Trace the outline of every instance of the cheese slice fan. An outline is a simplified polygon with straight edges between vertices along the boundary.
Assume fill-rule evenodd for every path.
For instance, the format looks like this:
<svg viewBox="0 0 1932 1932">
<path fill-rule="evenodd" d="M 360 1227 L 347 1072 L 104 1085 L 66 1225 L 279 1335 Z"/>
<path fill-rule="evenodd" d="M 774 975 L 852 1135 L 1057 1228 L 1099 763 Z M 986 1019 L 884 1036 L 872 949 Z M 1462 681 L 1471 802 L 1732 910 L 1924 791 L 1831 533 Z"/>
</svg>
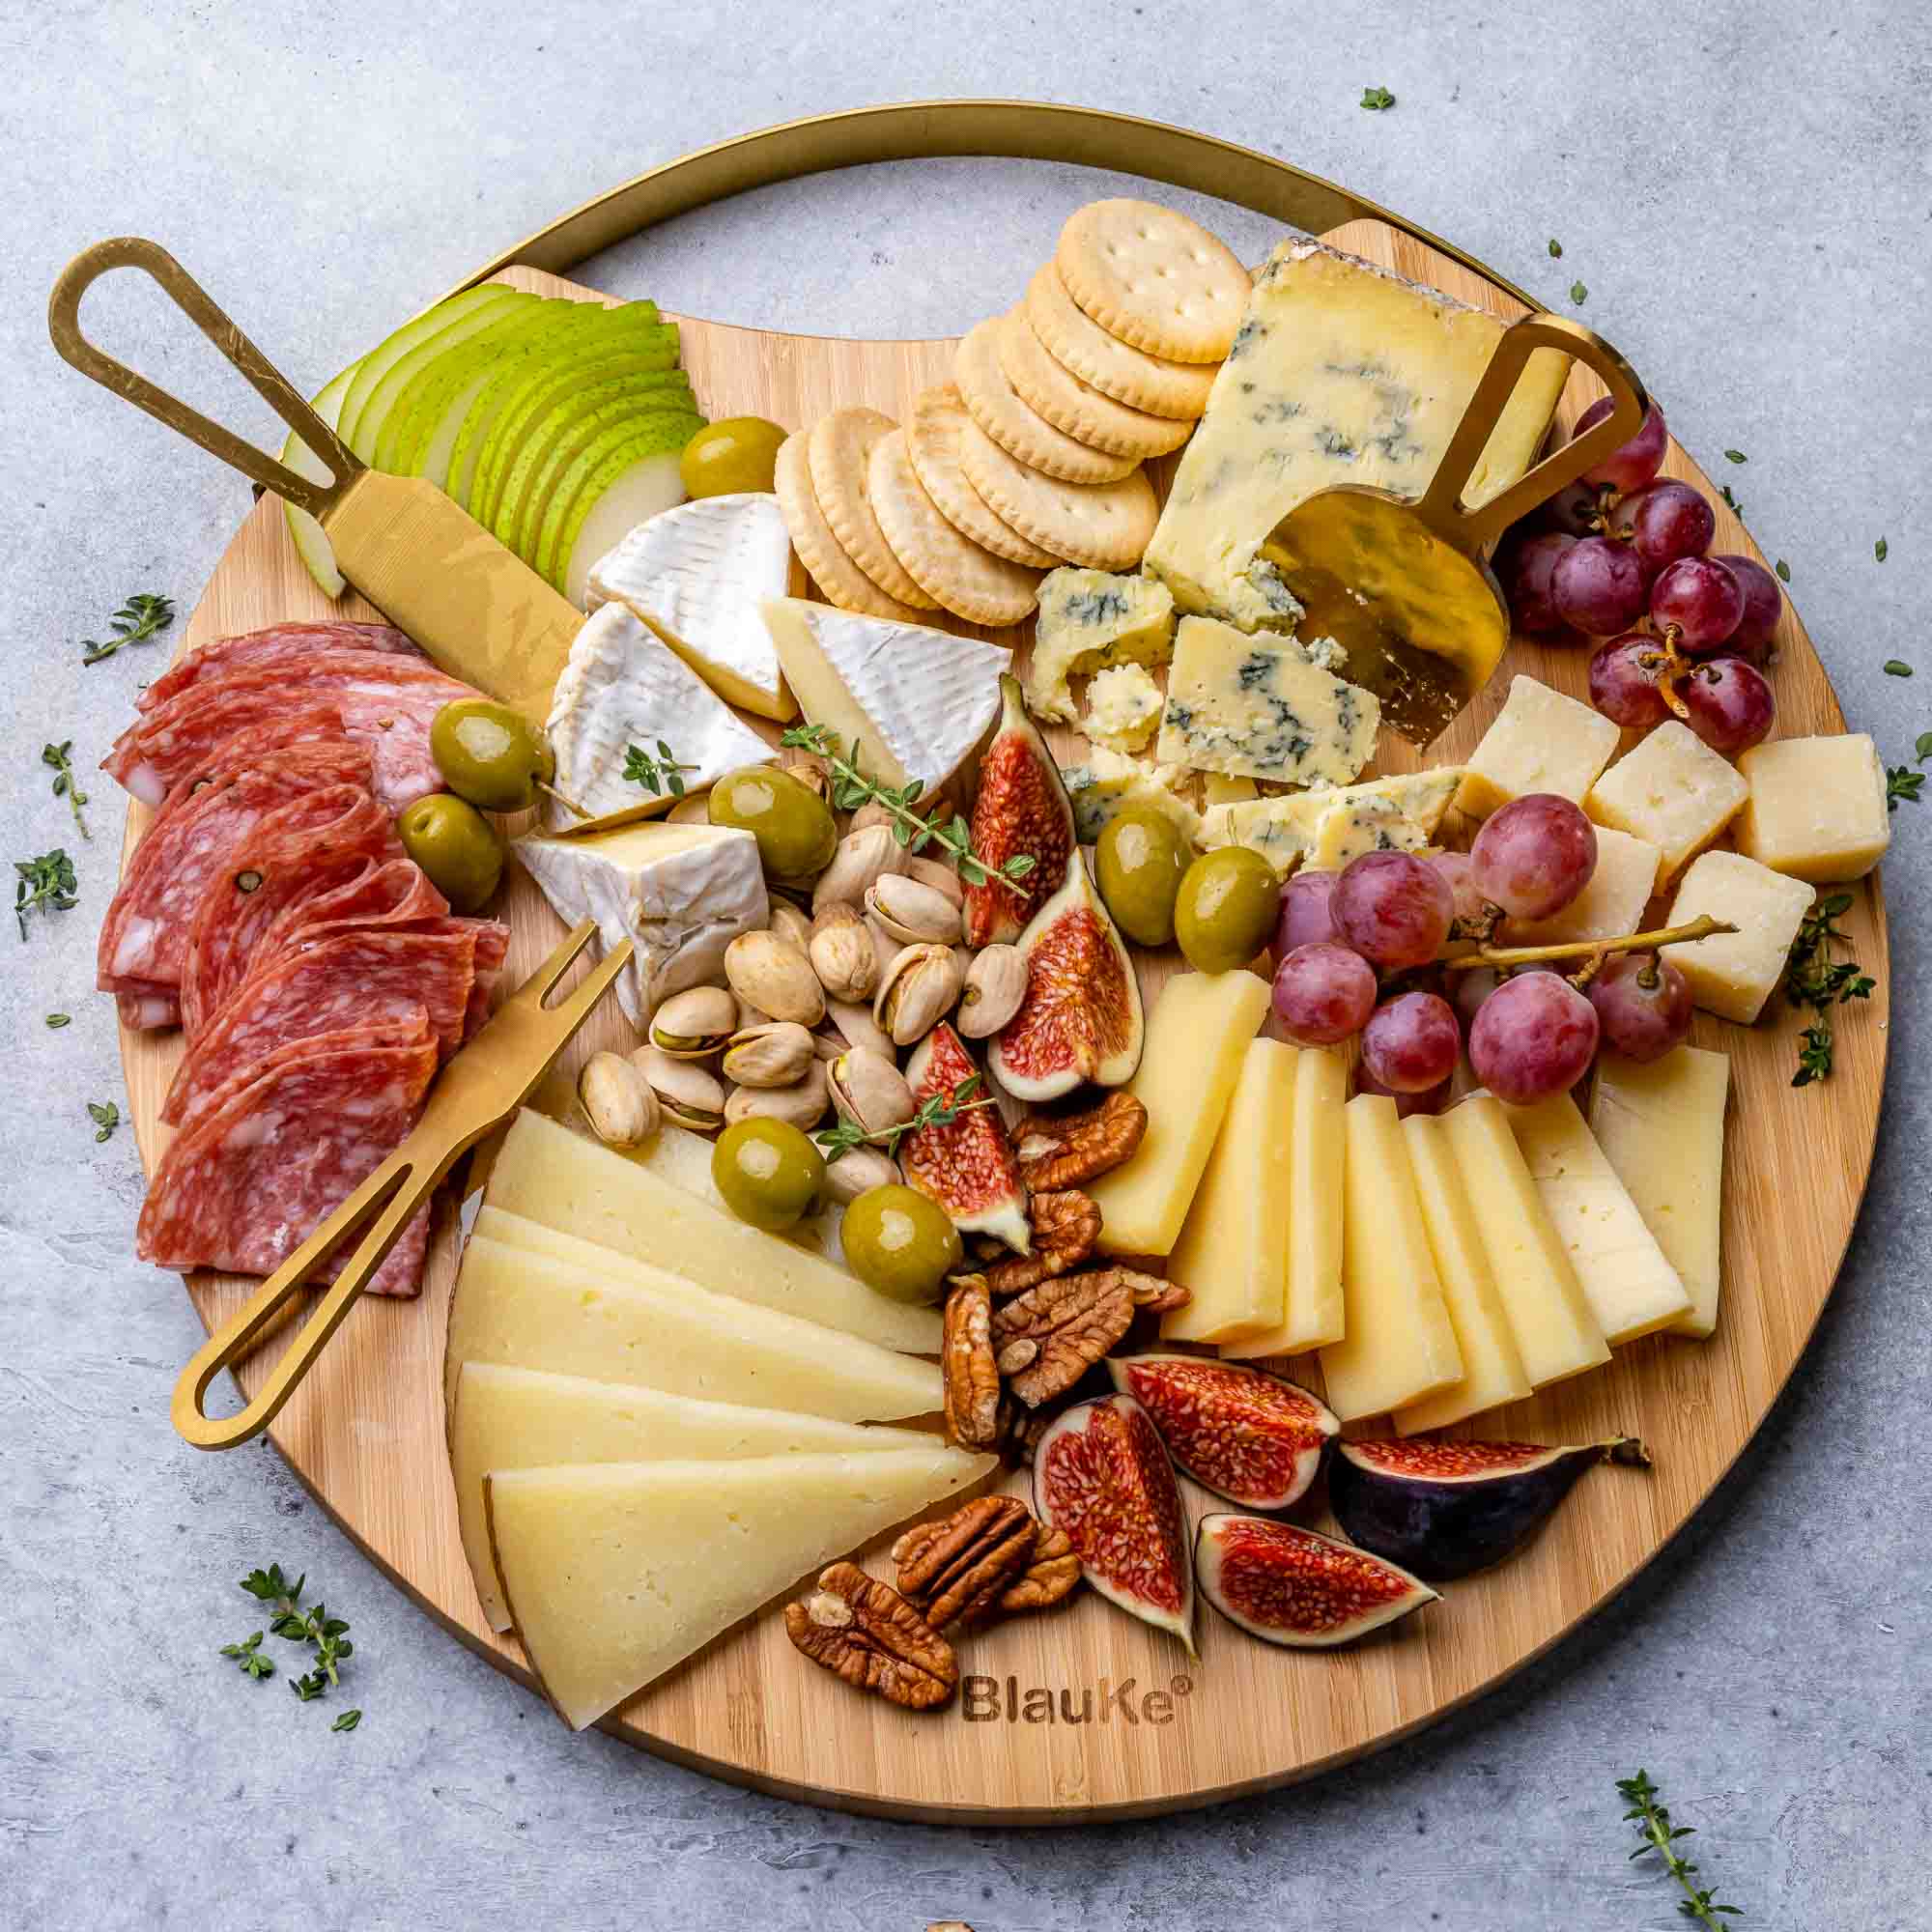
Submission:
<svg viewBox="0 0 1932 1932">
<path fill-rule="evenodd" d="M 542 723 L 582 614 L 431 482 L 369 469 L 164 248 L 147 239 L 124 238 L 99 242 L 76 257 L 59 276 L 49 299 L 49 329 L 55 347 L 67 361 L 322 524 L 346 579 L 446 671 Z M 329 470 L 334 480 L 321 483 L 299 474 L 165 392 L 88 341 L 78 323 L 81 298 L 98 277 L 120 267 L 146 270 Z"/>
<path fill-rule="evenodd" d="M 1346 677 L 1378 695 L 1383 722 L 1419 746 L 1432 741 L 1489 680 L 1509 640 L 1509 614 L 1501 588 L 1482 554 L 1482 547 L 1636 436 L 1649 407 L 1644 387 L 1621 355 L 1593 331 L 1569 320 L 1541 312 L 1521 319 L 1505 331 L 1425 493 L 1416 498 L 1375 488 L 1347 484 L 1317 493 L 1281 520 L 1258 553 L 1280 576 L 1306 611 L 1298 632 L 1305 640 L 1332 637 L 1347 652 Z M 1614 405 L 1608 417 L 1551 454 L 1480 508 L 1465 508 L 1460 499 L 1532 354 L 1543 348 L 1573 355 L 1604 380 Z"/>
</svg>

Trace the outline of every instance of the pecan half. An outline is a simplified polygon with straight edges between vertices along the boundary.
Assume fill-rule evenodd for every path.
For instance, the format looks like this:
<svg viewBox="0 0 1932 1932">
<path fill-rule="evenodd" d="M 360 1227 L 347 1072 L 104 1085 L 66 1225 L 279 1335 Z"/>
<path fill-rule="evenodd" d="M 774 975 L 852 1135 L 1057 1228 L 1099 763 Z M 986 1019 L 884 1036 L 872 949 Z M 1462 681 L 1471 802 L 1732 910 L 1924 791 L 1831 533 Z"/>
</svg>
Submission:
<svg viewBox="0 0 1932 1932">
<path fill-rule="evenodd" d="M 1064 1275 L 1045 1281 L 1001 1306 L 992 1316 L 991 1338 L 997 1363 L 1006 1371 L 1012 1393 L 1031 1408 L 1071 1388 L 1092 1366 L 1103 1359 L 1127 1332 L 1134 1313 L 1133 1269 L 1111 1267 Z"/>
<path fill-rule="evenodd" d="M 1102 1228 L 1101 1211 L 1089 1195 L 1072 1189 L 1034 1194 L 1030 1210 L 1033 1245 L 1031 1254 L 1009 1256 L 983 1269 L 989 1290 L 998 1298 L 1016 1294 L 1070 1270 L 1093 1256 Z"/>
<path fill-rule="evenodd" d="M 903 1710 L 923 1711 L 938 1708 L 951 1700 L 958 1684 L 958 1664 L 952 1647 L 900 1594 L 848 1562 L 838 1562 L 820 1573 L 817 1589 L 806 1600 L 786 1605 L 784 1620 L 788 1638 L 803 1655 L 860 1690 L 876 1694 Z"/>
<path fill-rule="evenodd" d="M 1029 1118 L 1014 1135 L 1022 1179 L 1036 1192 L 1078 1187 L 1122 1164 L 1138 1150 L 1149 1121 L 1145 1104 L 1130 1094 L 1116 1090 L 1091 1111 L 1055 1118 Z"/>
<path fill-rule="evenodd" d="M 1000 1439 L 1002 1384 L 990 1337 L 991 1299 L 985 1279 L 978 1274 L 957 1277 L 947 1301 L 943 1321 L 942 1352 L 944 1419 L 948 1438 L 959 1447 L 982 1451 L 994 1447 Z"/>
<path fill-rule="evenodd" d="M 1041 1526 L 1037 1533 L 1032 1561 L 1024 1574 L 1003 1594 L 997 1608 L 1009 1614 L 1049 1606 L 1065 1599 L 1081 1579 L 1081 1567 L 1067 1535 L 1060 1529 Z"/>
<path fill-rule="evenodd" d="M 954 1622 L 975 1623 L 985 1619 L 1031 1568 L 1038 1527 L 1025 1503 L 1013 1496 L 992 1495 L 976 1499 L 947 1518 L 914 1526 L 894 1543 L 893 1552 L 900 1591 L 937 1630 Z"/>
</svg>

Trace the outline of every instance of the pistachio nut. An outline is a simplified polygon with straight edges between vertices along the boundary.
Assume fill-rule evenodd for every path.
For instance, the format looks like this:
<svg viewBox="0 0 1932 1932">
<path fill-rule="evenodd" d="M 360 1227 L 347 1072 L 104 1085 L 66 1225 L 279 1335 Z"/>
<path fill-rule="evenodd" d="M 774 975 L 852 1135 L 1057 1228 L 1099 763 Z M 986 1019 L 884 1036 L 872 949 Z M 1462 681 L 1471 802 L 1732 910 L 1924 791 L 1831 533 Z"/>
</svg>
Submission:
<svg viewBox="0 0 1932 1932">
<path fill-rule="evenodd" d="M 674 1058 L 655 1046 L 645 1045 L 636 1050 L 630 1058 L 654 1092 L 665 1117 L 696 1132 L 714 1131 L 723 1122 L 725 1097 L 723 1083 L 696 1063 Z"/>
<path fill-rule="evenodd" d="M 954 867 L 943 862 L 923 856 L 908 856 L 898 868 L 911 878 L 943 894 L 956 906 L 963 906 L 964 887 Z"/>
<path fill-rule="evenodd" d="M 888 874 L 878 879 L 865 894 L 865 909 L 891 935 L 907 945 L 923 943 L 958 943 L 961 930 L 961 907 L 945 894 L 905 874 Z"/>
<path fill-rule="evenodd" d="M 789 1087 L 778 1088 L 736 1087 L 724 1104 L 724 1117 L 727 1124 L 753 1118 L 779 1119 L 807 1131 L 819 1124 L 828 1108 L 829 1095 L 824 1064 L 814 1058 L 803 1078 Z"/>
<path fill-rule="evenodd" d="M 812 1036 L 805 1027 L 791 1022 L 770 1022 L 735 1033 L 723 1060 L 721 1068 L 725 1077 L 744 1087 L 767 1089 L 793 1085 L 803 1078 L 816 1056 Z"/>
<path fill-rule="evenodd" d="M 827 767 L 816 754 L 800 746 L 784 748 L 781 760 L 781 769 L 821 798 L 829 797 L 830 783 Z"/>
<path fill-rule="evenodd" d="M 848 1206 L 862 1194 L 877 1186 L 901 1183 L 902 1176 L 896 1162 L 877 1149 L 857 1146 L 839 1154 L 827 1165 L 824 1188 L 826 1198 L 835 1205 Z"/>
<path fill-rule="evenodd" d="M 916 1043 L 952 1009 L 964 986 L 964 970 L 951 948 L 940 943 L 910 945 L 900 952 L 883 980 L 874 1001 L 874 1018 L 899 1047 Z"/>
<path fill-rule="evenodd" d="M 890 1037 L 876 1022 L 869 1004 L 852 1003 L 832 999 L 827 1002 L 827 1022 L 840 1038 L 833 1053 L 820 1056 L 835 1059 L 849 1046 L 869 1048 L 889 1058 L 894 1056 L 894 1044 Z"/>
<path fill-rule="evenodd" d="M 876 989 L 879 968 L 876 952 L 863 918 L 854 905 L 838 899 L 827 903 L 814 917 L 808 955 L 823 988 L 829 997 L 851 1001 L 865 1000 Z"/>
<path fill-rule="evenodd" d="M 733 993 L 775 1020 L 792 1021 L 808 1028 L 815 1026 L 824 1015 L 824 993 L 806 951 L 769 930 L 741 933 L 728 944 L 724 955 L 724 972 Z"/>
<path fill-rule="evenodd" d="M 808 945 L 810 932 L 810 920 L 801 907 L 790 900 L 774 895 L 769 899 L 769 927 L 778 936 L 803 949 Z"/>
<path fill-rule="evenodd" d="M 812 908 L 815 915 L 831 904 L 840 902 L 859 907 L 867 891 L 883 875 L 903 869 L 907 858 L 889 826 L 875 825 L 847 834 L 839 842 L 830 866 L 820 875 L 813 888 Z"/>
<path fill-rule="evenodd" d="M 656 1132 L 660 1123 L 659 1098 L 641 1070 L 618 1053 L 601 1051 L 592 1055 L 580 1075 L 579 1098 L 591 1126 L 605 1144 L 621 1148 L 639 1147 Z"/>
<path fill-rule="evenodd" d="M 918 1107 L 911 1089 L 893 1058 L 868 1048 L 852 1048 L 827 1067 L 827 1080 L 831 1100 L 839 1116 L 856 1123 L 869 1137 L 912 1121 Z"/>
<path fill-rule="evenodd" d="M 882 826 L 891 831 L 896 822 L 894 813 L 874 798 L 860 806 L 852 815 L 847 828 L 847 836 Z"/>
<path fill-rule="evenodd" d="M 966 971 L 957 1022 L 959 1032 L 966 1037 L 977 1038 L 992 1036 L 1015 1015 L 1027 990 L 1028 973 L 1025 955 L 1012 944 L 993 944 L 977 952 Z"/>
<path fill-rule="evenodd" d="M 880 977 L 888 970 L 901 949 L 901 942 L 888 933 L 876 919 L 868 916 L 866 920 L 866 924 L 873 945 Z"/>
<path fill-rule="evenodd" d="M 673 995 L 659 1006 L 650 1021 L 649 1043 L 672 1058 L 690 1060 L 706 1058 L 722 1049 L 740 1027 L 737 1006 L 728 990 L 703 985 Z"/>
<path fill-rule="evenodd" d="M 709 790 L 696 793 L 688 793 L 677 801 L 667 814 L 665 822 L 679 825 L 709 824 Z"/>
<path fill-rule="evenodd" d="M 737 1017 L 737 1023 L 733 1033 L 740 1033 L 770 1023 L 770 1016 L 735 994 L 731 995 Z"/>
</svg>

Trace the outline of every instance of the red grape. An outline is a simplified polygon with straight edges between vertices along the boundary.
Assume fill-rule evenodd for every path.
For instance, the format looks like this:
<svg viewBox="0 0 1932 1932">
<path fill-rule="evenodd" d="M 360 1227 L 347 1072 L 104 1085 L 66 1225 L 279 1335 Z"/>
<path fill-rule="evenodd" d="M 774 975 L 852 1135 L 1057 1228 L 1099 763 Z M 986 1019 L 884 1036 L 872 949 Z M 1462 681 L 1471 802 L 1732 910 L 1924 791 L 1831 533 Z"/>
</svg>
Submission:
<svg viewBox="0 0 1932 1932">
<path fill-rule="evenodd" d="M 1702 555 L 1680 558 L 1667 565 L 1653 582 L 1649 607 L 1652 621 L 1673 637 L 1681 651 L 1698 657 L 1716 651 L 1731 636 L 1744 612 L 1744 596 L 1736 579 L 1725 565 Z"/>
<path fill-rule="evenodd" d="M 1282 894 L 1273 951 L 1278 961 L 1297 947 L 1339 940 L 1331 910 L 1331 898 L 1339 874 L 1330 871 L 1301 871 L 1292 875 Z"/>
<path fill-rule="evenodd" d="M 1557 559 L 1577 541 L 1573 536 L 1548 531 L 1512 544 L 1498 562 L 1498 575 L 1503 586 L 1514 628 L 1529 635 L 1548 635 L 1564 629 L 1564 622 L 1550 597 L 1550 576 Z"/>
<path fill-rule="evenodd" d="M 1628 540 L 1647 582 L 1671 562 L 1687 557 L 1702 556 L 1716 532 L 1716 516 L 1708 500 L 1690 485 L 1666 479 L 1653 484 L 1618 503 L 1612 521 L 1612 535 Z"/>
<path fill-rule="evenodd" d="M 1590 984 L 1589 998 L 1599 1019 L 1605 1042 L 1633 1061 L 1656 1061 L 1681 1043 L 1690 1032 L 1692 1003 L 1686 978 L 1675 965 L 1652 953 L 1628 952 L 1607 958 Z"/>
<path fill-rule="evenodd" d="M 1449 1003 L 1432 992 L 1406 992 L 1384 1002 L 1374 1010 L 1361 1035 L 1362 1064 L 1383 1087 L 1393 1094 L 1416 1094 L 1437 1086 L 1453 1074 L 1461 1050 L 1461 1030 Z"/>
<path fill-rule="evenodd" d="M 1375 973 L 1365 959 L 1339 943 L 1314 943 L 1293 948 L 1281 961 L 1274 975 L 1272 996 L 1274 1012 L 1293 1040 L 1301 1045 L 1333 1045 L 1360 1031 L 1374 1010 L 1378 988 Z"/>
<path fill-rule="evenodd" d="M 1476 966 L 1449 976 L 1451 982 L 1450 999 L 1461 1022 L 1465 1029 L 1472 1027 L 1477 1011 L 1501 982 L 1501 975 L 1496 969 L 1486 966 Z"/>
<path fill-rule="evenodd" d="M 1776 578 L 1754 558 L 1735 554 L 1720 554 L 1712 559 L 1727 568 L 1738 582 L 1744 598 L 1744 612 L 1735 630 L 1725 641 L 1729 652 L 1757 662 L 1773 643 L 1776 624 L 1782 612 L 1782 597 Z"/>
<path fill-rule="evenodd" d="M 1454 897 L 1446 878 L 1427 861 L 1406 851 L 1381 851 L 1363 855 L 1350 862 L 1339 877 L 1331 901 L 1335 923 L 1344 943 L 1376 967 L 1390 971 L 1422 965 L 1433 959 L 1442 945 L 1454 914 Z"/>
<path fill-rule="evenodd" d="M 1590 882 L 1598 860 L 1595 828 L 1575 802 L 1556 794 L 1531 793 L 1510 801 L 1486 819 L 1471 847 L 1472 876 L 1483 898 L 1501 906 L 1510 919 L 1540 920 L 1555 915 L 1573 902 Z"/>
<path fill-rule="evenodd" d="M 1604 517 L 1602 489 L 1580 480 L 1566 487 L 1541 506 L 1534 516 L 1536 527 L 1578 538 L 1601 531 Z"/>
<path fill-rule="evenodd" d="M 1589 692 L 1591 703 L 1600 713 L 1624 728 L 1646 729 L 1662 722 L 1669 712 L 1659 686 L 1662 664 L 1660 640 L 1646 633 L 1630 633 L 1598 646 L 1589 663 Z"/>
<path fill-rule="evenodd" d="M 1525 1105 L 1570 1089 L 1586 1072 L 1597 1051 L 1601 1026 L 1593 1003 L 1555 972 L 1529 972 L 1506 980 L 1484 1003 L 1470 1031 L 1469 1055 L 1475 1076 L 1504 1102 Z"/>
<path fill-rule="evenodd" d="M 1482 928 L 1489 916 L 1489 907 L 1474 881 L 1472 861 L 1467 853 L 1450 850 L 1431 854 L 1428 861 L 1449 884 L 1453 902 L 1453 918 L 1472 931 Z"/>
<path fill-rule="evenodd" d="M 1400 1093 L 1386 1087 L 1370 1072 L 1365 1064 L 1357 1066 L 1354 1077 L 1356 1092 L 1382 1095 L 1394 1099 L 1398 1119 L 1405 1119 L 1413 1114 L 1436 1115 L 1441 1112 L 1449 1099 L 1452 1082 L 1447 1076 L 1436 1085 L 1418 1093 Z"/>
<path fill-rule="evenodd" d="M 1716 752 L 1731 758 L 1767 738 L 1776 719 L 1776 703 L 1770 684 L 1761 671 L 1742 658 L 1726 655 L 1698 664 L 1679 684 L 1678 691 L 1688 715 L 1685 721 L 1695 735 Z"/>
<path fill-rule="evenodd" d="M 1579 539 L 1554 560 L 1548 580 L 1551 605 L 1565 623 L 1592 637 L 1610 637 L 1629 630 L 1645 610 L 1647 576 L 1630 546 L 1601 535 Z"/>
<path fill-rule="evenodd" d="M 1667 433 L 1663 415 L 1655 403 L 1651 403 L 1634 437 L 1582 475 L 1584 483 L 1609 487 L 1627 494 L 1647 485 L 1658 473 L 1666 454 Z M 1573 442 L 1612 412 L 1613 402 L 1605 396 L 1581 413 L 1572 434 Z"/>
</svg>

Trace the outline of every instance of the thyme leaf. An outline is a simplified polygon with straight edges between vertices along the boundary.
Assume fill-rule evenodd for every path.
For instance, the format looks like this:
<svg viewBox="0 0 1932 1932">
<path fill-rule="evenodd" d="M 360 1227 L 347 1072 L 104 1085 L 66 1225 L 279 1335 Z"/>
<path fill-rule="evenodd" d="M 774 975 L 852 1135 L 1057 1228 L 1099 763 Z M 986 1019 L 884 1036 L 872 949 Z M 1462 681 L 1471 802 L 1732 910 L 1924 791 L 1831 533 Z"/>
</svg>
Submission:
<svg viewBox="0 0 1932 1932">
<path fill-rule="evenodd" d="M 686 785 L 681 773 L 698 769 L 697 764 L 678 761 L 668 742 L 660 738 L 657 742 L 655 757 L 635 744 L 627 745 L 625 765 L 622 776 L 625 781 L 639 783 L 653 796 L 667 795 L 679 800 L 685 795 Z"/>
<path fill-rule="evenodd" d="M 244 1640 L 220 1646 L 220 1656 L 236 1660 L 239 1668 L 254 1682 L 273 1675 L 275 1667 L 272 1660 L 260 1654 L 259 1647 L 263 1640 L 264 1632 L 257 1630 Z"/>
<path fill-rule="evenodd" d="M 104 641 L 84 639 L 82 645 L 82 664 L 87 667 L 101 662 L 117 653 L 125 646 L 147 641 L 171 626 L 175 616 L 172 598 L 155 593 L 138 593 L 129 597 L 110 620 L 111 636 Z"/>
<path fill-rule="evenodd" d="M 1694 1833 L 1694 1828 L 1675 1826 L 1659 1789 L 1641 1768 L 1633 1777 L 1616 1780 L 1616 1790 L 1631 1807 L 1624 1813 L 1626 1822 L 1634 1824 L 1644 1841 L 1630 1856 L 1633 1861 L 1655 1856 L 1685 1894 L 1677 1909 L 1683 1918 L 1719 1932 L 1720 1915 L 1742 1918 L 1741 1908 L 1718 1901 L 1715 1888 L 1700 1887 L 1693 1882 L 1700 1868 L 1677 1850 L 1678 1843 Z"/>
<path fill-rule="evenodd" d="M 71 758 L 72 739 L 44 745 L 41 756 L 43 764 L 53 769 L 55 774 L 51 786 L 52 796 L 68 798 L 76 826 L 83 839 L 92 839 L 82 816 L 82 810 L 89 802 L 88 795 L 80 790 L 72 767 Z"/>
<path fill-rule="evenodd" d="M 983 1079 L 977 1071 L 956 1084 L 950 1094 L 930 1094 L 908 1122 L 868 1134 L 856 1122 L 841 1119 L 836 1126 L 818 1131 L 812 1137 L 831 1159 L 861 1146 L 878 1146 L 895 1154 L 902 1138 L 923 1127 L 940 1127 L 954 1123 L 964 1113 L 996 1104 L 991 1095 L 974 1098 Z"/>
<path fill-rule="evenodd" d="M 1804 1030 L 1798 1070 L 1790 1084 L 1802 1088 L 1833 1073 L 1834 1037 L 1831 1009 L 1854 1000 L 1869 999 L 1876 981 L 1861 969 L 1856 959 L 1834 959 L 1832 950 L 1834 944 L 1849 946 L 1851 942 L 1834 922 L 1852 906 L 1852 895 L 1840 893 L 1828 895 L 1804 916 L 1784 968 L 1782 986 L 1788 1004 L 1814 1013 L 1814 1023 Z"/>
<path fill-rule="evenodd" d="M 77 902 L 77 884 L 73 865 L 62 847 L 30 860 L 14 862 L 17 875 L 15 908 L 22 942 L 28 938 L 27 914 L 38 906 L 48 912 L 71 909 Z"/>
<path fill-rule="evenodd" d="M 117 1103 L 111 1102 L 91 1102 L 87 1103 L 87 1113 L 98 1128 L 94 1139 L 99 1144 L 109 1140 L 120 1123 L 121 1119 Z"/>
<path fill-rule="evenodd" d="M 1364 89 L 1359 104 L 1363 109 L 1371 111 L 1385 111 L 1397 104 L 1397 97 L 1384 86 L 1369 86 Z"/>
</svg>

